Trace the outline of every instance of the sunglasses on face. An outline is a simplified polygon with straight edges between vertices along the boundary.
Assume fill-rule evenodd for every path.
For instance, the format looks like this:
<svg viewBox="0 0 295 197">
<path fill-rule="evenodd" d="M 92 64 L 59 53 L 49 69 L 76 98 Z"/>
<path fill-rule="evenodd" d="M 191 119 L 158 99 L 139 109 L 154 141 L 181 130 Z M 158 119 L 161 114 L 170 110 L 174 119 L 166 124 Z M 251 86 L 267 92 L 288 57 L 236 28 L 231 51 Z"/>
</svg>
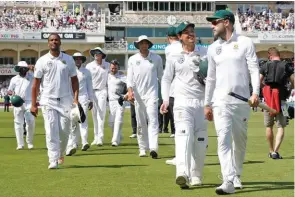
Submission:
<svg viewBox="0 0 295 197">
<path fill-rule="evenodd" d="M 226 20 L 224 19 L 218 19 L 211 22 L 211 24 L 215 26 L 220 23 L 220 22 Z"/>
</svg>

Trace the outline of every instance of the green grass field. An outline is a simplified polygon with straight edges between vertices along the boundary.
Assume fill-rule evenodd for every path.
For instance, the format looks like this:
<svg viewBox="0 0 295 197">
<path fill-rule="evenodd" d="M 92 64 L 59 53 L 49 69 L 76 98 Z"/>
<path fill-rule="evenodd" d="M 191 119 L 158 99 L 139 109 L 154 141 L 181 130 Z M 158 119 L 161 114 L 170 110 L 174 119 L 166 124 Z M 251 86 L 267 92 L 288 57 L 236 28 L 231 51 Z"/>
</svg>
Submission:
<svg viewBox="0 0 295 197">
<path fill-rule="evenodd" d="M 36 131 L 34 141 L 35 149 L 16 151 L 16 141 L 13 126 L 13 113 L 0 112 L 0 197 L 104 197 L 189 197 L 202 196 L 207 197 L 216 196 L 215 187 L 221 183 L 218 177 L 221 173 L 217 153 L 216 135 L 212 122 L 209 126 L 209 144 L 204 171 L 203 187 L 193 187 L 188 190 L 181 190 L 175 183 L 175 167 L 166 165 L 165 160 L 174 157 L 174 140 L 169 138 L 169 134 L 160 134 L 159 160 L 154 160 L 150 158 L 138 158 L 137 140 L 128 137 L 131 133 L 129 110 L 125 114 L 124 134 L 123 145 L 114 148 L 110 146 L 111 132 L 106 123 L 104 147 L 92 147 L 86 152 L 78 151 L 75 156 L 65 158 L 65 164 L 57 170 L 47 170 L 48 162 L 43 123 L 43 118 L 40 114 L 36 123 Z M 267 157 L 268 151 L 263 124 L 263 115 L 260 111 L 251 115 L 249 127 L 247 151 L 242 178 L 244 189 L 238 190 L 231 196 L 256 197 L 289 197 L 294 196 L 294 124 L 292 120 L 286 131 L 285 138 L 280 152 L 284 160 L 272 160 Z M 93 138 L 93 129 L 92 118 L 89 124 L 89 144 Z"/>
</svg>

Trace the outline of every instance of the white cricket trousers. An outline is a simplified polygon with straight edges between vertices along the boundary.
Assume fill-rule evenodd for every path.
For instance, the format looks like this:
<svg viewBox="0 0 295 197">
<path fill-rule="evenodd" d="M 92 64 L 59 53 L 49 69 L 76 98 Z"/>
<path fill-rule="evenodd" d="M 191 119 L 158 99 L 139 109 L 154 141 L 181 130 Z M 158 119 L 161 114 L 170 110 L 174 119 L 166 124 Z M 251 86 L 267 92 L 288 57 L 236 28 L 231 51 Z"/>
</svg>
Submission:
<svg viewBox="0 0 295 197">
<path fill-rule="evenodd" d="M 118 102 L 118 100 L 111 100 L 113 101 L 109 101 L 110 114 L 109 115 L 109 125 L 111 128 L 113 133 L 112 142 L 112 143 L 116 142 L 119 145 L 121 141 L 122 137 L 122 129 L 123 119 L 125 107 L 125 103 L 121 106 Z"/>
<path fill-rule="evenodd" d="M 223 176 L 223 180 L 233 181 L 235 175 L 241 175 L 242 171 L 243 164 L 245 156 L 247 139 L 247 133 L 248 121 L 250 114 L 250 109 L 249 105 L 245 104 L 227 104 L 229 105 L 215 106 L 213 107 L 213 111 L 215 127 L 217 133 L 218 145 L 218 155 L 221 167 L 221 171 Z"/>
<path fill-rule="evenodd" d="M 94 105 L 92 111 L 93 120 L 94 130 L 94 141 L 97 143 L 95 144 L 103 143 L 104 135 L 104 125 L 106 112 L 107 98 L 107 90 L 105 89 L 101 90 L 94 90 Z"/>
<path fill-rule="evenodd" d="M 33 140 L 35 127 L 35 117 L 30 113 L 31 101 L 27 101 L 20 107 L 15 107 L 13 108 L 14 116 L 14 125 L 16 138 L 17 142 L 17 146 L 24 146 L 24 141 L 23 137 L 24 133 L 24 130 L 23 125 L 25 120 L 26 124 L 26 128 L 27 132 L 26 139 L 27 144 L 33 144 Z"/>
<path fill-rule="evenodd" d="M 174 105 L 175 136 L 176 162 L 176 176 L 186 176 L 190 179 L 193 177 L 197 177 L 202 178 L 204 163 L 206 155 L 206 148 L 208 143 L 207 122 L 205 118 L 204 112 L 203 101 L 196 99 L 191 99 L 175 98 Z"/>
<path fill-rule="evenodd" d="M 44 123 L 46 134 L 46 143 L 48 151 L 49 162 L 57 162 L 60 157 L 63 157 L 66 149 L 70 132 L 71 125 L 70 120 L 70 116 L 71 108 L 73 100 L 71 96 L 63 97 L 64 98 L 56 99 L 52 98 L 42 99 L 40 103 L 42 107 L 42 111 L 44 119 Z"/>
<path fill-rule="evenodd" d="M 158 120 L 158 99 L 156 98 L 149 98 L 145 99 L 139 99 L 135 100 L 135 108 L 137 123 L 137 136 L 139 147 L 140 150 L 149 151 L 154 151 L 158 152 L 158 129 L 159 125 Z"/>
<path fill-rule="evenodd" d="M 80 123 L 71 121 L 71 129 L 70 133 L 67 147 L 69 148 L 73 148 L 73 147 L 77 148 L 79 144 L 79 138 L 81 137 L 82 146 L 85 146 L 83 145 L 88 144 L 88 109 L 89 103 L 88 96 L 86 95 L 79 95 L 79 102 L 81 105 L 85 114 L 86 118 L 84 123 Z"/>
</svg>

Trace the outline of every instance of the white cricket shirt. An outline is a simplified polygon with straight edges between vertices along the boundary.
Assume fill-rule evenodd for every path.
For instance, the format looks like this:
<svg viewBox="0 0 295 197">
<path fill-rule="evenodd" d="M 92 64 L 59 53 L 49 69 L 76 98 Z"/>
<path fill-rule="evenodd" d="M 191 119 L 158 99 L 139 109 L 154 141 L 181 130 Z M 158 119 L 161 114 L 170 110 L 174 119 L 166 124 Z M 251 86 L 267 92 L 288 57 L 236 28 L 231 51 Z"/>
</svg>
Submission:
<svg viewBox="0 0 295 197">
<path fill-rule="evenodd" d="M 64 53 L 60 52 L 58 57 L 52 56 L 49 51 L 48 53 L 39 58 L 35 66 L 34 77 L 41 79 L 41 87 L 42 89 L 41 98 L 60 98 L 72 95 L 71 81 L 71 77 L 73 77 L 77 75 L 75 63 L 72 57 Z"/>
<path fill-rule="evenodd" d="M 85 68 L 81 66 L 79 69 L 77 67 L 77 75 L 79 82 L 79 96 L 86 95 L 87 95 L 88 98 L 92 103 L 93 99 L 93 90 L 91 73 Z"/>
<path fill-rule="evenodd" d="M 108 74 L 110 69 L 110 63 L 103 61 L 102 60 L 102 65 L 99 65 L 96 60 L 94 60 L 86 65 L 86 70 L 87 68 L 90 72 L 92 77 L 92 80 L 93 90 L 101 90 L 106 89 L 107 83 Z"/>
<path fill-rule="evenodd" d="M 120 90 L 122 87 L 122 83 L 126 83 L 126 78 L 127 78 L 124 74 L 119 71 L 114 75 L 110 73 L 108 75 L 108 95 L 109 101 L 116 100 L 120 99 L 119 98 L 119 97 L 120 96 L 115 93 Z"/>
<path fill-rule="evenodd" d="M 182 45 L 180 41 L 174 41 L 170 43 L 165 49 L 165 52 L 166 60 L 168 56 L 174 53 L 180 53 L 182 50 Z"/>
<path fill-rule="evenodd" d="M 206 82 L 205 104 L 210 105 L 213 101 L 213 105 L 230 104 L 234 104 L 245 103 L 237 99 L 226 94 L 231 91 L 247 98 L 251 97 L 250 96 L 249 83 L 249 72 L 251 76 L 251 81 L 253 88 L 253 93 L 259 94 L 260 83 L 259 74 L 259 68 L 256 53 L 255 47 L 251 39 L 247 37 L 238 35 L 234 32 L 231 38 L 227 41 L 220 39 L 216 40 L 213 44 L 209 46 L 208 53 L 208 72 Z"/>
<path fill-rule="evenodd" d="M 141 98 L 141 99 L 152 98 L 158 98 L 158 81 L 161 81 L 163 73 L 163 67 L 162 58 L 158 55 L 154 53 L 150 52 L 149 52 L 148 56 L 145 58 L 139 53 L 136 54 L 130 57 L 128 61 L 127 80 L 127 88 L 133 88 L 134 92 L 138 93 Z"/>
<path fill-rule="evenodd" d="M 17 95 L 21 97 L 24 101 L 31 101 L 32 99 L 32 93 L 33 75 L 28 72 L 26 76 L 24 77 L 22 77 L 19 75 L 14 76 L 11 80 L 8 89 L 8 91 L 13 91 L 15 95 Z"/>
<path fill-rule="evenodd" d="M 162 80 L 162 97 L 164 102 L 169 102 L 169 96 L 171 85 L 172 79 L 174 84 L 174 98 L 178 98 L 195 99 L 204 100 L 205 87 L 199 83 L 197 79 L 194 78 L 193 72 L 189 66 L 192 62 L 192 58 L 198 56 L 203 57 L 207 54 L 203 51 L 206 51 L 206 48 L 200 47 L 196 47 L 194 51 L 189 53 L 184 52 L 183 49 L 180 53 L 171 55 L 167 61 L 166 59 L 166 64 L 164 74 Z M 201 54 L 198 52 L 201 51 Z"/>
</svg>

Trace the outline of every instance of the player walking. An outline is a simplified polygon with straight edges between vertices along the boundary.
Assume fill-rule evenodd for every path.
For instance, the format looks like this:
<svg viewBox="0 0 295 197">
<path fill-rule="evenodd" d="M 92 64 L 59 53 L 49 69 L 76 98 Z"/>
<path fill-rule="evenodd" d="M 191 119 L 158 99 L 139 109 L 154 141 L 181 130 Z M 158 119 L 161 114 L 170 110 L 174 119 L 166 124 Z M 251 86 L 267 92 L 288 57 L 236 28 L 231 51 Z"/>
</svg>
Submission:
<svg viewBox="0 0 295 197">
<path fill-rule="evenodd" d="M 233 26 L 235 22 L 235 17 L 230 11 L 224 10 L 220 10 L 211 17 L 207 17 L 207 20 L 212 23 L 212 27 L 214 35 L 220 37 L 209 47 L 207 55 L 208 59 L 208 73 L 206 85 L 205 104 L 205 115 L 208 120 L 212 121 L 214 116 L 215 129 L 218 137 L 218 152 L 223 178 L 223 184 L 215 189 L 217 194 L 224 194 L 235 193 L 235 188 L 243 188 L 240 179 L 246 150 L 248 121 L 250 113 L 250 109 L 249 105 L 233 97 L 228 96 L 227 93 L 231 91 L 245 97 L 250 97 L 249 86 L 249 72 L 250 72 L 253 91 L 251 98 L 252 106 L 257 106 L 259 101 L 259 89 L 260 85 L 259 76 L 259 68 L 254 44 L 251 39 L 244 36 L 240 36 L 235 33 Z M 230 141 L 232 137 L 233 142 Z"/>
</svg>

